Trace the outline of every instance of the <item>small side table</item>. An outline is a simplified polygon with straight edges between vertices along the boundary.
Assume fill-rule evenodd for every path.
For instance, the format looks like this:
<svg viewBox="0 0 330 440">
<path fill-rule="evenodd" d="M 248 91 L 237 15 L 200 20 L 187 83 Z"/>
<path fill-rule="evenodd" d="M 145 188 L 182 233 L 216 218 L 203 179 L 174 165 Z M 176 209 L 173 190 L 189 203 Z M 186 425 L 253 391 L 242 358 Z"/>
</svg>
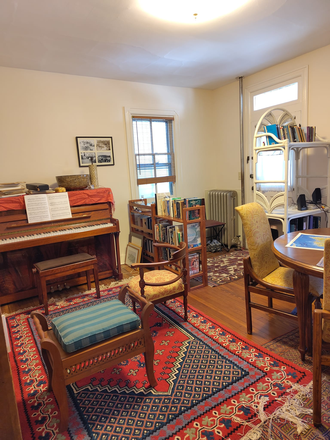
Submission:
<svg viewBox="0 0 330 440">
<path fill-rule="evenodd" d="M 226 223 L 213 220 L 205 220 L 205 226 L 206 230 L 209 229 L 211 230 L 211 235 L 210 240 L 216 240 L 225 248 L 226 248 L 224 244 L 222 243 L 221 238 L 221 234 L 223 229 Z"/>
</svg>

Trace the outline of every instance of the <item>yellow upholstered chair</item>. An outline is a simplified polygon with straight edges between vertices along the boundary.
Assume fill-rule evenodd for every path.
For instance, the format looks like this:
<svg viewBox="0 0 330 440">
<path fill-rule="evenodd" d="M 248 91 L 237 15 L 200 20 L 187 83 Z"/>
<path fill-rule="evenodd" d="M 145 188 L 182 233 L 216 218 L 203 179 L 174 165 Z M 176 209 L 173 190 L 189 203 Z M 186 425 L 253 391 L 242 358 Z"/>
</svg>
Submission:
<svg viewBox="0 0 330 440">
<path fill-rule="evenodd" d="M 184 318 L 187 322 L 187 308 L 188 288 L 186 278 L 187 271 L 186 266 L 186 245 L 183 241 L 179 246 L 176 246 L 163 243 L 153 243 L 158 249 L 167 248 L 174 250 L 172 257 L 165 261 L 150 263 L 138 263 L 132 264 L 132 268 L 139 268 L 139 275 L 131 279 L 128 284 L 124 286 L 121 290 L 129 293 L 132 292 L 140 295 L 154 304 L 165 302 L 170 299 L 182 296 L 184 305 Z"/>
<path fill-rule="evenodd" d="M 323 297 L 323 310 L 315 310 L 314 313 L 313 348 L 313 421 L 315 425 L 321 425 L 321 389 L 322 383 L 321 379 L 322 371 L 321 366 L 324 365 L 330 366 L 330 355 L 322 355 L 322 346 L 328 349 L 330 348 L 330 239 L 325 240 L 324 253 L 324 273 L 323 278 L 324 282 Z"/>
<path fill-rule="evenodd" d="M 248 248 L 249 256 L 244 258 L 244 276 L 246 309 L 247 333 L 252 335 L 252 324 L 251 309 L 253 308 L 288 317 L 297 321 L 297 316 L 280 309 L 273 307 L 273 298 L 295 304 L 295 299 L 293 289 L 293 269 L 280 266 L 280 265 L 272 250 L 272 244 L 273 240 L 269 223 L 266 215 L 262 207 L 257 203 L 253 202 L 240 206 L 236 208 L 241 218 Z M 315 277 L 310 277 L 310 299 L 308 321 L 306 325 L 311 338 L 312 303 L 316 297 L 318 302 L 318 307 L 320 307 L 320 296 L 322 295 L 323 285 L 323 280 Z M 257 303 L 251 300 L 251 293 L 262 295 L 268 297 L 268 305 Z"/>
</svg>

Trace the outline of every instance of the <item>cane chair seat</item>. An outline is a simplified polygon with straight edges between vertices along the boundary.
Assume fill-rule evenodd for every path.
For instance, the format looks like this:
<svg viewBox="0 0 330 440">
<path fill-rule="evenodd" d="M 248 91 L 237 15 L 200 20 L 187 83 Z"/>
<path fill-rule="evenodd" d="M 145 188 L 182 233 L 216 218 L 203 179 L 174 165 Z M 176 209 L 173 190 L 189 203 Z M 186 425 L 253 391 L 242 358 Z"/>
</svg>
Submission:
<svg viewBox="0 0 330 440">
<path fill-rule="evenodd" d="M 147 284 L 144 290 L 144 295 L 147 300 L 151 302 L 166 297 L 170 295 L 176 294 L 184 291 L 184 286 L 183 282 L 181 278 L 178 280 L 170 284 L 164 284 L 171 282 L 177 277 L 177 275 L 167 270 L 156 270 L 154 271 L 146 272 L 144 275 L 144 279 Z M 140 276 L 136 276 L 136 277 L 129 281 L 128 286 L 132 291 L 139 292 L 140 290 L 139 284 L 140 280 Z"/>
</svg>

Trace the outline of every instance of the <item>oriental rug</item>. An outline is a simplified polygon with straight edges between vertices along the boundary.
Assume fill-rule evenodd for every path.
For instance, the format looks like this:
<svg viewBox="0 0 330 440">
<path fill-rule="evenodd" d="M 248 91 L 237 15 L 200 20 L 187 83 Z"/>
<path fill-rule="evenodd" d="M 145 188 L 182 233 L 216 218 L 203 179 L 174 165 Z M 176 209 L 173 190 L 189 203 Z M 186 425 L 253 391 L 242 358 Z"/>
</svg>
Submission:
<svg viewBox="0 0 330 440">
<path fill-rule="evenodd" d="M 11 347 L 10 360 L 22 431 L 24 440 L 54 439 L 58 440 L 81 439 L 105 440 L 172 439 L 203 440 L 257 438 L 247 437 L 267 414 L 273 414 L 283 403 L 293 388 L 309 384 L 313 376 L 310 372 L 247 340 L 189 306 L 188 322 L 183 321 L 183 306 L 180 300 L 172 300 L 155 308 L 150 320 L 155 349 L 154 368 L 158 384 L 155 389 L 149 388 L 142 355 L 98 373 L 67 387 L 70 416 L 68 431 L 58 433 L 59 412 L 53 393 L 47 391 L 47 375 L 40 354 L 37 335 L 28 310 L 6 317 Z M 50 304 L 50 318 L 102 301 L 110 301 L 118 295 L 119 287 L 102 291 L 100 300 L 96 300 L 90 293 L 68 299 L 58 304 Z"/>
<path fill-rule="evenodd" d="M 248 251 L 244 250 L 237 251 L 235 250 L 228 253 L 222 254 L 218 256 L 211 258 L 207 258 L 208 284 L 209 286 L 213 287 L 235 281 L 243 277 L 243 258 L 249 255 Z"/>
</svg>

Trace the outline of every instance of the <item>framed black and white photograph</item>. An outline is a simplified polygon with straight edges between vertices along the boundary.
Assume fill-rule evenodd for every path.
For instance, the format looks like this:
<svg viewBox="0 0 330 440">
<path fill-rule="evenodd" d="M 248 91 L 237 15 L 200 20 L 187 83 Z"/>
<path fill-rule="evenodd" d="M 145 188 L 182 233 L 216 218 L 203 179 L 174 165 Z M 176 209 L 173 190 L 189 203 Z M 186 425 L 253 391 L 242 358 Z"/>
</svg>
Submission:
<svg viewBox="0 0 330 440">
<path fill-rule="evenodd" d="M 128 243 L 126 250 L 125 263 L 126 265 L 130 266 L 134 263 L 139 263 L 141 259 L 142 247 L 135 245 L 132 243 Z"/>
<path fill-rule="evenodd" d="M 114 159 L 113 144 L 112 137 L 76 137 L 77 148 L 78 152 L 78 161 L 80 167 L 86 167 L 92 164 L 96 164 L 98 166 L 110 166 L 114 165 Z"/>
</svg>

